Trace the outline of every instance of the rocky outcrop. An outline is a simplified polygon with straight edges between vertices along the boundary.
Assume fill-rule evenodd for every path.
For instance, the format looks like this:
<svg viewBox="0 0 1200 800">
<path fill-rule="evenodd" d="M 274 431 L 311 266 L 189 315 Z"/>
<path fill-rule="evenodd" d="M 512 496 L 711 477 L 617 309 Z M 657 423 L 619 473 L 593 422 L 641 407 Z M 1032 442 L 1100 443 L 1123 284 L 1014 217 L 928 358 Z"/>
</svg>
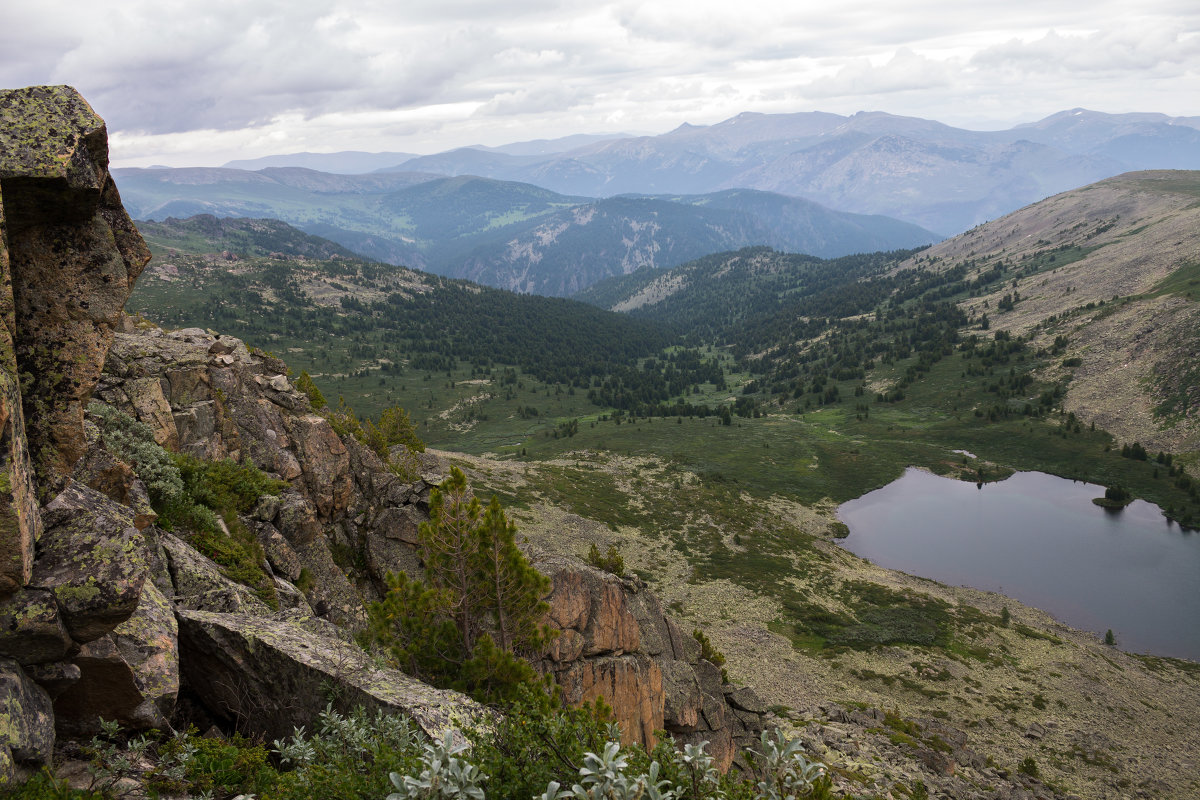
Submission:
<svg viewBox="0 0 1200 800">
<path fill-rule="evenodd" d="M 724 683 L 721 669 L 701 657 L 701 647 L 694 637 L 683 633 L 640 579 L 609 574 L 567 557 L 541 556 L 535 565 L 552 579 L 548 622 L 562 632 L 547 651 L 540 668 L 554 675 L 568 701 L 576 704 L 601 698 L 613 708 L 614 720 L 621 724 L 626 740 L 654 747 L 656 731 L 664 730 L 681 743 L 707 742 L 720 770 L 728 769 L 741 749 L 751 745 L 769 720 L 766 707 L 750 687 L 737 687 Z"/>
<path fill-rule="evenodd" d="M 240 729 L 270 738 L 290 735 L 296 726 L 312 727 L 326 703 L 326 686 L 338 686 L 341 701 L 349 707 L 360 706 L 369 711 L 390 710 L 407 714 L 429 736 L 440 738 L 451 730 L 484 720 L 484 709 L 457 692 L 435 689 L 395 670 L 378 668 L 358 646 L 332 637 L 315 634 L 292 621 L 238 614 L 221 614 L 185 610 L 179 612 L 182 663 L 188 684 L 205 699 L 206 707 Z"/>
<path fill-rule="evenodd" d="M 0 93 L 0 679 L 4 708 L 0 713 L 0 783 L 19 766 L 35 766 L 48 760 L 56 736 L 50 696 L 61 696 L 85 678 L 75 662 L 87 648 L 103 648 L 102 640 L 137 612 L 148 572 L 144 540 L 130 508 L 69 477 L 75 464 L 87 450 L 82 408 L 98 377 L 134 280 L 150 255 L 124 209 L 109 174 L 105 125 L 73 88 L 35 87 Z M 94 469 L 97 483 L 119 482 L 122 465 L 107 464 Z M 39 498 L 50 501 L 39 510 Z"/>
<path fill-rule="evenodd" d="M 106 125 L 74 89 L 62 86 L 27 88 L 0 93 L 0 191 L 3 195 L 14 326 L 10 328 L 22 383 L 21 392 L 29 444 L 44 496 L 60 488 L 86 447 L 82 410 L 99 374 L 134 281 L 151 255 L 124 209 L 109 173 Z"/>
</svg>

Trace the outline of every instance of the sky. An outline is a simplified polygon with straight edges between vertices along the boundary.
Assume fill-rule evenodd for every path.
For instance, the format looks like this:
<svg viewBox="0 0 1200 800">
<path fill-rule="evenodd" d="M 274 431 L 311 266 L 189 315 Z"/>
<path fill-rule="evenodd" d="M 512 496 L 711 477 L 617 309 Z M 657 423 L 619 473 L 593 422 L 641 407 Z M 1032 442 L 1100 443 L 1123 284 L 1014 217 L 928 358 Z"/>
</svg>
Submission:
<svg viewBox="0 0 1200 800">
<path fill-rule="evenodd" d="M 40 0 L 36 2 L 0 2 L 0 87 L 66 83 L 77 87 L 107 122 L 114 166 L 217 166 L 229 160 L 280 153 L 352 150 L 430 153 L 473 144 L 493 145 L 579 133 L 663 133 L 683 123 L 712 124 L 742 112 L 879 111 L 927 118 L 977 130 L 1006 128 L 1076 106 L 1105 112 L 1152 111 L 1178 116 L 1200 116 L 1200 3 L 1195 0 L 954 0 L 837 0 L 585 0 L 401 0 L 232 0 Z"/>
</svg>

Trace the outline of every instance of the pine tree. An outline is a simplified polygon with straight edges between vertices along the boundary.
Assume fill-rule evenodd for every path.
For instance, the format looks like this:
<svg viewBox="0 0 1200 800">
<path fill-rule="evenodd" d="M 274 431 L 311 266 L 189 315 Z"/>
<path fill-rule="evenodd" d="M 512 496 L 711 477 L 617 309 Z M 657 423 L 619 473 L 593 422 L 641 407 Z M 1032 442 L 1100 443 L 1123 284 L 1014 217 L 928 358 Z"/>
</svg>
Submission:
<svg viewBox="0 0 1200 800">
<path fill-rule="evenodd" d="M 452 467 L 450 476 L 430 494 L 430 520 L 420 525 L 418 538 L 429 584 L 450 593 L 450 614 L 459 630 L 463 652 L 471 653 L 481 627 L 479 611 L 481 588 L 476 572 L 478 565 L 480 502 L 469 491 L 464 473 L 458 467 Z"/>
<path fill-rule="evenodd" d="M 370 633 L 373 639 L 384 647 L 398 666 L 408 674 L 428 680 L 445 680 L 453 677 L 455 665 L 463 660 L 458 630 L 446 614 L 450 599 L 446 591 L 428 587 L 419 580 L 411 579 L 403 573 L 387 573 L 388 590 L 382 601 L 372 604 L 370 611 Z"/>
<path fill-rule="evenodd" d="M 516 525 L 509 521 L 495 496 L 483 513 L 460 468 L 452 468 L 450 476 L 431 492 L 429 521 L 420 526 L 418 538 L 429 586 L 405 576 L 389 576 L 389 590 L 383 601 L 371 604 L 371 638 L 383 645 L 402 668 L 438 683 L 466 691 L 487 702 L 508 697 L 521 685 L 539 682 L 537 674 L 521 656 L 535 654 L 559 633 L 541 623 L 550 606 L 542 599 L 549 591 L 552 583 L 531 566 L 516 544 Z"/>
<path fill-rule="evenodd" d="M 480 584 L 479 593 L 481 610 L 491 615 L 501 650 L 508 652 L 530 652 L 538 650 L 548 641 L 549 635 L 540 621 L 550 607 L 542 598 L 550 591 L 550 581 L 531 566 L 516 544 L 516 525 L 508 520 L 497 498 L 493 495 L 479 528 L 478 573 Z"/>
</svg>

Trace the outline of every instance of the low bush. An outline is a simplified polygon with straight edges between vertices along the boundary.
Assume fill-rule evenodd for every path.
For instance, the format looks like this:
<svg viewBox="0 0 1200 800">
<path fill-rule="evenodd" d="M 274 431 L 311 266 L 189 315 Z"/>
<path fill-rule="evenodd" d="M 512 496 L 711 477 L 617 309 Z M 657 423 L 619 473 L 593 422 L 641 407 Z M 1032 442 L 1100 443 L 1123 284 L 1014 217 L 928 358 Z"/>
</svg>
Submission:
<svg viewBox="0 0 1200 800">
<path fill-rule="evenodd" d="M 610 544 L 605 554 L 602 555 L 597 545 L 593 542 L 590 547 L 587 557 L 587 563 L 592 566 L 618 576 L 625 575 L 625 565 L 623 557 L 615 544 Z"/>
</svg>

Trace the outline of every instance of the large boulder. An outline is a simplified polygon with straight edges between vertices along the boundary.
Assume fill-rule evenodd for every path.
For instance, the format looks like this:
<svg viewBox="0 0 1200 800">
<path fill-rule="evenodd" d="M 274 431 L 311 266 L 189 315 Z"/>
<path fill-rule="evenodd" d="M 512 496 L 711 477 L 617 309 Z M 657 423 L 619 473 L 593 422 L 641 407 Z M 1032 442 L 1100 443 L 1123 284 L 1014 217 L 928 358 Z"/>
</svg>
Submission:
<svg viewBox="0 0 1200 800">
<path fill-rule="evenodd" d="M 45 691 L 31 680 L 17 663 L 0 657 L 0 787 L 12 780 L 19 769 L 29 769 L 49 764 L 53 753 L 55 734 L 51 702 Z"/>
<path fill-rule="evenodd" d="M 15 324 L 13 339 L 29 444 L 42 492 L 49 494 L 61 487 L 86 448 L 82 410 L 95 385 L 134 281 L 151 256 L 124 208 L 108 170 L 107 127 L 75 89 L 63 86 L 41 86 L 0 92 L 0 190 L 3 194 Z"/>
<path fill-rule="evenodd" d="M 202 700 L 211 713 L 244 731 L 270 739 L 290 735 L 296 726 L 312 727 L 325 704 L 329 686 L 346 706 L 407 714 L 428 736 L 440 738 L 448 732 L 483 720 L 484 709 L 457 692 L 433 688 L 395 670 L 378 667 L 359 647 L 340 639 L 318 635 L 291 620 L 184 610 L 178 612 L 181 660 L 185 684 Z"/>
<path fill-rule="evenodd" d="M 135 613 L 106 636 L 84 645 L 73 661 L 80 671 L 80 678 L 56 698 L 54 708 L 59 731 L 75 735 L 89 735 L 99 732 L 99 719 L 115 719 L 127 728 L 169 730 L 168 718 L 173 709 L 179 686 L 178 627 L 171 603 L 148 580 L 143 587 L 140 603 Z"/>
<path fill-rule="evenodd" d="M 26 667 L 36 664 L 53 662 L 65 658 L 75 645 L 64 625 L 52 592 L 44 589 L 24 588 L 0 601 L 0 657 L 13 658 Z"/>
<path fill-rule="evenodd" d="M 166 532 L 158 532 L 158 540 L 165 562 L 163 566 L 169 578 L 172 598 L 176 606 L 185 609 L 265 615 L 270 613 L 270 609 L 249 588 L 226 577 L 217 564 L 174 535 Z"/>
<path fill-rule="evenodd" d="M 145 539 L 133 524 L 134 512 L 89 487 L 69 479 L 68 485 L 44 508 L 45 530 L 39 543 L 38 555 L 29 586 L 52 593 L 67 630 L 75 641 L 83 643 L 99 638 L 130 617 L 136 609 L 148 571 Z"/>
</svg>

